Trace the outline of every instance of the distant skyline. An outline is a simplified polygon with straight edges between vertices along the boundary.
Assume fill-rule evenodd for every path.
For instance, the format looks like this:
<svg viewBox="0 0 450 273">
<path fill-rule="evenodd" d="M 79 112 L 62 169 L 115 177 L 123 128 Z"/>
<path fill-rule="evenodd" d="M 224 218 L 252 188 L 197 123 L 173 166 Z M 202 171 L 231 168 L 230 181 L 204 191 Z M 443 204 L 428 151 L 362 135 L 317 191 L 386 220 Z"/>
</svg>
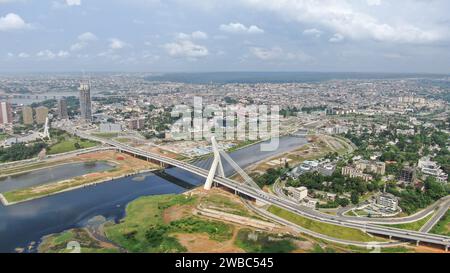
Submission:
<svg viewBox="0 0 450 273">
<path fill-rule="evenodd" d="M 0 0 L 0 73 L 103 71 L 139 72 L 273 71 L 352 72 L 421 73 L 450 74 L 450 2 L 446 0 L 425 1 L 421 0 L 241 0 L 222 1 L 218 0 L 77 0 Z"/>
</svg>

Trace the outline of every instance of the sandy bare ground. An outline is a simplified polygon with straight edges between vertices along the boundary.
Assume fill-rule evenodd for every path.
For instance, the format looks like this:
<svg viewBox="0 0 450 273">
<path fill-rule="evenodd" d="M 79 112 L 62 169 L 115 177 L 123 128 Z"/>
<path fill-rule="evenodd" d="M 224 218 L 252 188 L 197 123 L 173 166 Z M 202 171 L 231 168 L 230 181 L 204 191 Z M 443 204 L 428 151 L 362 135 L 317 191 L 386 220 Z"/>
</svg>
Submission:
<svg viewBox="0 0 450 273">
<path fill-rule="evenodd" d="M 209 236 L 206 234 L 176 234 L 174 235 L 185 248 L 191 253 L 244 253 L 244 251 L 238 247 L 233 244 L 235 240 L 238 232 L 238 228 L 234 228 L 232 239 L 224 242 L 220 242 L 209 239 Z"/>
<path fill-rule="evenodd" d="M 175 205 L 164 210 L 163 215 L 163 220 L 165 224 L 169 224 L 170 222 L 178 220 L 184 218 L 184 217 L 192 215 L 193 207 L 191 206 L 185 205 L 181 206 L 179 205 Z"/>
</svg>

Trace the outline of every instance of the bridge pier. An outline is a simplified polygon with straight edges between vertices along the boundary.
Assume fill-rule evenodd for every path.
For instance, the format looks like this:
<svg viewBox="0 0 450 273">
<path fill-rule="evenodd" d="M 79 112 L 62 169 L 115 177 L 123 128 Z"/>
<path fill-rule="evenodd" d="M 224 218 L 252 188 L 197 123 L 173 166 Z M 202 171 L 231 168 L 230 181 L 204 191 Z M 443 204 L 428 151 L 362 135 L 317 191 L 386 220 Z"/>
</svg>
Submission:
<svg viewBox="0 0 450 273">
<path fill-rule="evenodd" d="M 449 245 L 446 245 L 445 248 L 445 252 L 448 252 Z"/>
<path fill-rule="evenodd" d="M 389 235 L 389 239 L 391 240 L 392 239 L 392 235 Z"/>
<path fill-rule="evenodd" d="M 420 241 L 417 241 L 416 244 L 417 247 L 420 246 Z"/>
<path fill-rule="evenodd" d="M 214 154 L 214 159 L 209 173 L 206 181 L 204 187 L 205 190 L 210 190 L 213 184 L 214 178 L 217 172 L 219 176 L 224 177 L 225 177 L 223 166 L 221 161 L 219 149 L 216 141 L 214 135 L 211 139 L 212 146 Z"/>
</svg>

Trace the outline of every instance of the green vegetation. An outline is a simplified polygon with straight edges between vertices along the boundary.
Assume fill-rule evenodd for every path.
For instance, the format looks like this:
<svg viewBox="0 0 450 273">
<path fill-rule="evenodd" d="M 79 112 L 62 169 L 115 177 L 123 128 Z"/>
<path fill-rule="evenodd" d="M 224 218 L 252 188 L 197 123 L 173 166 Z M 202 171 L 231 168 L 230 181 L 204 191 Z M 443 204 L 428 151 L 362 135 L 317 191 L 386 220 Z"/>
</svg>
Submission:
<svg viewBox="0 0 450 273">
<path fill-rule="evenodd" d="M 257 218 L 259 217 L 256 217 L 250 213 L 248 211 L 242 204 L 236 202 L 225 196 L 217 194 L 210 194 L 203 199 L 202 200 L 202 204 L 206 205 L 207 206 L 211 206 L 224 212 L 241 216 L 248 217 Z"/>
<path fill-rule="evenodd" d="M 254 180 L 261 188 L 265 186 L 266 185 L 272 185 L 282 176 L 288 172 L 288 168 L 279 168 L 275 169 L 271 168 L 267 170 L 265 174 L 261 175 L 253 175 Z"/>
<path fill-rule="evenodd" d="M 128 99 L 125 97 L 93 97 L 93 99 L 91 100 L 99 102 L 103 105 L 117 104 L 118 103 L 120 104 L 125 102 Z"/>
<path fill-rule="evenodd" d="M 89 140 L 84 139 L 74 136 L 72 136 L 63 131 L 57 130 L 51 130 L 51 136 L 57 140 L 54 144 L 49 147 L 47 153 L 51 155 L 53 154 L 57 154 L 69 152 L 81 149 L 84 149 L 94 147 L 98 144 L 97 143 Z"/>
<path fill-rule="evenodd" d="M 116 138 L 115 141 L 122 143 L 127 143 L 131 142 L 131 140 L 127 138 Z"/>
<path fill-rule="evenodd" d="M 373 151 L 380 151 L 382 154 L 379 161 L 391 161 L 397 163 L 388 165 L 386 170 L 387 174 L 398 175 L 404 164 L 414 165 L 423 156 L 428 156 L 432 154 L 430 148 L 437 145 L 440 148 L 434 160 L 440 163 L 445 171 L 449 174 L 450 168 L 450 153 L 447 148 L 449 136 L 447 133 L 431 128 L 419 127 L 417 126 L 412 129 L 416 132 L 412 135 L 397 134 L 397 130 L 411 129 L 407 122 L 399 120 L 397 123 L 390 121 L 382 122 L 389 124 L 388 129 L 378 133 L 373 129 L 371 133 L 367 129 L 359 135 L 354 132 L 349 132 L 344 136 L 350 140 L 359 148 L 355 151 L 355 155 L 360 155 L 368 160 Z M 394 145 L 385 145 L 390 142 L 396 143 Z"/>
<path fill-rule="evenodd" d="M 51 146 L 49 149 L 48 154 L 57 154 L 69 152 L 74 151 L 80 149 L 84 149 L 94 147 L 98 144 L 98 143 L 87 140 L 85 140 L 77 138 L 71 138 L 63 140 L 63 141 Z"/>
<path fill-rule="evenodd" d="M 117 137 L 118 137 L 118 133 L 93 133 L 92 135 L 96 136 L 97 137 L 105 138 L 110 139 Z"/>
<path fill-rule="evenodd" d="M 261 140 L 245 140 L 240 142 L 236 145 L 227 150 L 228 153 L 230 153 L 238 150 L 244 147 L 255 144 L 256 143 Z"/>
<path fill-rule="evenodd" d="M 163 195 L 161 196 L 154 196 L 144 197 L 132 202 L 128 205 L 126 210 L 127 216 L 119 224 L 107 227 L 105 231 L 108 238 L 119 245 L 131 252 L 184 252 L 186 250 L 173 235 L 175 233 L 207 233 L 211 239 L 220 241 L 230 239 L 232 234 L 232 229 L 229 225 L 215 221 L 204 220 L 195 216 L 179 219 L 167 224 L 163 222 L 163 211 L 166 209 L 175 205 L 189 205 L 194 203 L 196 199 L 182 195 Z"/>
<path fill-rule="evenodd" d="M 256 232 L 249 229 L 241 229 L 238 233 L 237 238 L 235 242 L 236 245 L 247 252 L 252 253 L 288 253 L 294 251 L 296 248 L 292 238 L 286 237 L 275 237 L 270 234 L 262 232 Z"/>
<path fill-rule="evenodd" d="M 434 234 L 438 234 L 448 236 L 450 236 L 450 210 L 448 210 L 446 214 L 443 217 L 433 228 L 430 232 Z"/>
<path fill-rule="evenodd" d="M 203 220 L 197 217 L 191 217 L 171 222 L 170 225 L 170 232 L 191 233 L 207 233 L 211 239 L 218 241 L 225 241 L 231 239 L 232 233 L 230 226 L 221 222 L 211 221 L 207 220 Z"/>
<path fill-rule="evenodd" d="M 284 108 L 280 110 L 280 115 L 284 117 L 285 118 L 291 116 L 296 116 L 301 112 L 305 112 L 309 114 L 313 112 L 322 111 L 326 110 L 327 106 L 316 106 L 312 107 L 302 107 L 304 108 L 290 107 Z"/>
<path fill-rule="evenodd" d="M 227 96 L 224 98 L 225 103 L 228 104 L 236 104 L 239 102 L 235 99 Z"/>
<path fill-rule="evenodd" d="M 423 192 L 419 189 L 411 187 L 407 187 L 406 189 L 399 191 L 394 183 L 388 184 L 387 191 L 397 196 L 401 198 L 399 204 L 403 211 L 409 214 L 411 214 L 430 205 L 434 202 L 450 194 L 450 188 L 448 185 L 446 186 L 436 181 L 434 177 L 428 177 L 425 182 L 425 191 Z"/>
<path fill-rule="evenodd" d="M 381 248 L 381 253 L 408 253 L 413 252 L 413 250 L 405 247 L 390 247 L 388 248 Z"/>
<path fill-rule="evenodd" d="M 417 231 L 419 231 L 433 216 L 433 214 L 430 214 L 430 215 L 418 221 L 410 223 L 403 224 L 387 225 L 386 226 L 402 229 Z"/>
<path fill-rule="evenodd" d="M 332 237 L 337 238 L 354 241 L 363 242 L 371 242 L 375 241 L 375 239 L 362 231 L 350 228 L 337 226 L 332 224 L 322 223 L 312 220 L 290 212 L 275 206 L 271 206 L 268 211 L 273 214 L 309 230 L 325 235 Z"/>
<path fill-rule="evenodd" d="M 182 195 L 164 195 L 160 196 L 150 196 L 140 198 L 130 203 L 126 209 L 126 216 L 119 224 L 110 226 L 105 228 L 105 233 L 109 239 L 131 252 L 181 252 L 185 250 L 174 237 L 169 236 L 167 227 L 164 223 L 162 215 L 164 209 L 177 204 L 179 205 L 192 203 L 194 199 L 186 197 Z"/>
<path fill-rule="evenodd" d="M 338 194 L 342 194 L 348 192 L 352 192 L 352 200 L 354 204 L 357 200 L 358 202 L 359 197 L 369 192 L 373 192 L 379 190 L 380 186 L 379 180 L 375 180 L 370 182 L 366 182 L 360 178 L 352 178 L 342 175 L 339 168 L 332 174 L 334 175 L 328 177 L 321 174 L 317 172 L 311 173 L 307 173 L 303 174 L 296 179 L 289 179 L 287 183 L 288 186 L 297 187 L 304 186 L 309 189 L 330 192 Z M 341 201 L 344 205 L 348 200 L 346 201 Z M 332 182 L 330 183 L 323 183 L 325 182 Z"/>
<path fill-rule="evenodd" d="M 10 147 L 6 148 L 0 148 L 0 162 L 7 162 L 23 160 L 28 159 L 35 157 L 45 148 L 46 148 L 46 144 L 42 142 L 26 145 L 22 143 L 19 144 L 15 144 Z"/>
<path fill-rule="evenodd" d="M 333 253 L 337 252 L 332 248 L 328 247 L 323 247 L 318 244 L 315 244 L 313 250 L 310 252 L 315 253 Z"/>
<path fill-rule="evenodd" d="M 8 135 L 3 133 L 0 133 L 0 141 L 2 141 L 8 138 Z"/>
<path fill-rule="evenodd" d="M 68 247 L 68 243 L 72 241 L 76 241 L 80 244 L 81 250 L 80 248 L 81 253 L 116 253 L 120 251 L 112 246 L 106 247 L 96 240 L 91 237 L 85 229 L 73 229 L 71 230 L 49 236 L 43 240 L 43 243 L 39 247 L 38 251 L 45 253 L 69 253 L 73 251 L 73 249 Z"/>
</svg>

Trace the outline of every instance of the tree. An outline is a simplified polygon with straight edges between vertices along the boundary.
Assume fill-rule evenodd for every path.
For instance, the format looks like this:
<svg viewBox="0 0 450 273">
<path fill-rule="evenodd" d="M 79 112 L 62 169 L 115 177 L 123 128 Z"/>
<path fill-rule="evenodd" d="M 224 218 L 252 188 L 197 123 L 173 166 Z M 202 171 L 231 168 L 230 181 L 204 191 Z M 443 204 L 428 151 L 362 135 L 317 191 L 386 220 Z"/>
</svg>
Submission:
<svg viewBox="0 0 450 273">
<path fill-rule="evenodd" d="M 346 198 L 336 198 L 336 202 L 342 207 L 347 207 L 350 203 L 350 201 Z"/>
<path fill-rule="evenodd" d="M 355 205 L 357 205 L 359 202 L 359 197 L 360 197 L 358 193 L 359 192 L 354 191 L 353 193 L 352 191 L 351 198 L 351 202 Z"/>
</svg>

